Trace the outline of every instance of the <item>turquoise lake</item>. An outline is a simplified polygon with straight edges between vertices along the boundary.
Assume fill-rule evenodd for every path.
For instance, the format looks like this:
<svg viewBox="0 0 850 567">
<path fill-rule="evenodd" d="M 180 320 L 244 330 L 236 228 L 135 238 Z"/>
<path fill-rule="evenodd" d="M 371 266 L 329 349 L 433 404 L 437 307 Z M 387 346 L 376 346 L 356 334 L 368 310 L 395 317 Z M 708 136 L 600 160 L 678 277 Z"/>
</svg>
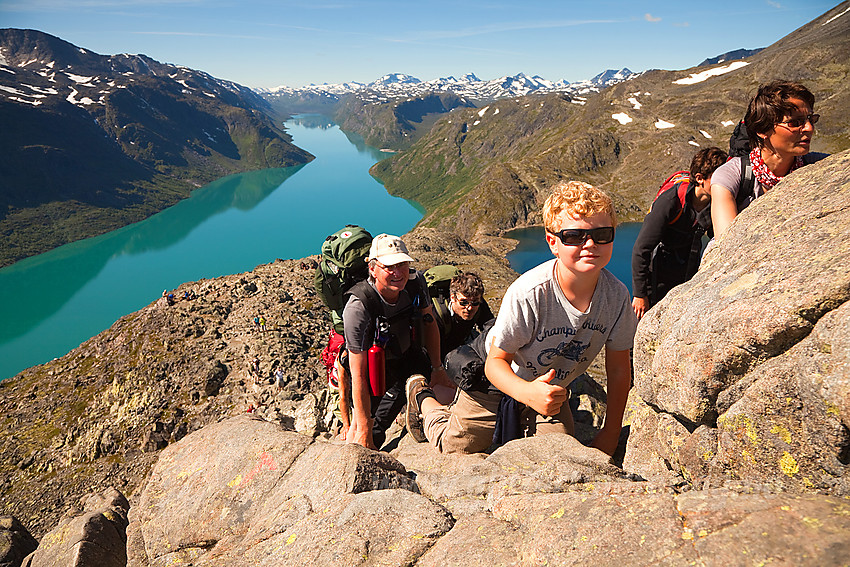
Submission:
<svg viewBox="0 0 850 567">
<path fill-rule="evenodd" d="M 172 289 L 185 282 L 244 272 L 279 258 L 299 258 L 317 253 L 325 236 L 349 223 L 362 225 L 374 234 L 385 232 L 403 235 L 423 216 L 416 204 L 388 195 L 384 187 L 367 173 L 371 166 L 388 155 L 366 145 L 359 138 L 345 133 L 323 116 L 304 115 L 285 123 L 294 143 L 317 157 L 309 164 L 290 168 L 266 170 L 229 176 L 194 191 L 191 197 L 148 219 L 98 237 L 72 243 L 0 270 L 0 379 L 7 378 L 28 367 L 62 356 L 124 315 L 137 310 L 160 297 L 163 289 Z"/>
</svg>

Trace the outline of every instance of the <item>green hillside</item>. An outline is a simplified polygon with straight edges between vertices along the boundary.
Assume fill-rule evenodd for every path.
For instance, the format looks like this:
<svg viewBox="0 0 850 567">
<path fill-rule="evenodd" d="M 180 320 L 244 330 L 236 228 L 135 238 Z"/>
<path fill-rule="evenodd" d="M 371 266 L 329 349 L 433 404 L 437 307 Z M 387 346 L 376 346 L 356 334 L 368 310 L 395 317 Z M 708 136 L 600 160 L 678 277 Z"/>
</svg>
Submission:
<svg viewBox="0 0 850 567">
<path fill-rule="evenodd" d="M 554 95 L 504 100 L 479 110 L 457 109 L 437 122 L 431 131 L 406 151 L 374 165 L 372 173 L 383 181 L 391 193 L 421 202 L 428 212 L 421 224 L 453 230 L 470 239 L 477 234 L 497 234 L 514 226 L 538 222 L 543 192 L 560 179 L 581 179 L 611 192 L 622 219 L 642 220 L 659 185 L 670 172 L 687 167 L 697 149 L 713 145 L 726 149 L 734 125 L 744 114 L 747 101 L 761 83 L 780 78 L 803 81 L 816 94 L 816 110 L 822 115 L 812 150 L 834 152 L 850 147 L 846 109 L 850 107 L 850 89 L 846 80 L 850 58 L 850 18 L 830 19 L 850 5 L 846 2 L 745 61 L 747 65 L 697 82 L 675 82 L 708 69 L 701 67 L 683 71 L 651 71 L 583 99 Z"/>
</svg>

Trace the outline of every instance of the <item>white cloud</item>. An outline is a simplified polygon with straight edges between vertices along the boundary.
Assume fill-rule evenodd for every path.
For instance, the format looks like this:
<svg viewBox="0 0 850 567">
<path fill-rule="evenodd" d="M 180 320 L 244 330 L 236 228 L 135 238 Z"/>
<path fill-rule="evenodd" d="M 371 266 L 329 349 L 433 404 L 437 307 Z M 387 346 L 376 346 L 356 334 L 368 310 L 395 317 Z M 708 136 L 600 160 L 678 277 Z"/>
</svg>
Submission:
<svg viewBox="0 0 850 567">
<path fill-rule="evenodd" d="M 659 22 L 663 19 L 660 17 L 655 17 L 650 14 L 651 13 L 647 13 L 644 15 L 644 19 L 649 22 L 653 22 L 654 23 Z"/>
</svg>

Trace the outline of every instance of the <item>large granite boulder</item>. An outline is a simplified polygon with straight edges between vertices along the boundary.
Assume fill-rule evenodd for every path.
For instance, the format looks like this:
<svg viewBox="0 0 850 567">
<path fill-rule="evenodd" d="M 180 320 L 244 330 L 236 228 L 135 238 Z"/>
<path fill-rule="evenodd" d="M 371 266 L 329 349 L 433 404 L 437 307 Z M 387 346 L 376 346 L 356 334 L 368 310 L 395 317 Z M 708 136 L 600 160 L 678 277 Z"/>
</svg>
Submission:
<svg viewBox="0 0 850 567">
<path fill-rule="evenodd" d="M 698 487 L 718 486 L 731 479 L 747 479 L 778 490 L 818 492 L 850 496 L 850 304 L 850 152 L 844 152 L 796 171 L 745 210 L 705 257 L 699 272 L 691 281 L 672 290 L 664 300 L 648 312 L 639 325 L 634 348 L 635 386 L 632 396 L 633 420 L 624 466 L 649 478 L 662 478 L 671 471 Z"/>
<path fill-rule="evenodd" d="M 781 494 L 740 486 L 681 494 L 665 483 L 642 481 L 610 463 L 608 456 L 562 434 L 512 441 L 490 455 L 439 455 L 427 444 L 416 444 L 405 436 L 392 455 L 320 440 L 286 431 L 276 424 L 243 416 L 205 427 L 165 449 L 130 514 L 128 564 L 132 567 L 266 565 L 271 567 L 295 565 L 576 565 L 679 565 L 794 564 L 841 565 L 850 553 L 850 503 L 835 496 Z"/>
<path fill-rule="evenodd" d="M 128 524 L 127 513 L 130 506 L 126 498 L 117 490 L 113 488 L 101 494 L 89 494 L 81 500 L 82 509 L 72 508 L 53 530 L 46 534 L 41 540 L 37 549 L 22 561 L 22 567 L 125 567 L 127 563 L 127 537 L 126 532 Z"/>
<path fill-rule="evenodd" d="M 432 545 L 434 539 L 449 530 L 453 522 L 446 509 L 418 494 L 417 486 L 399 462 L 388 455 L 352 445 L 313 441 L 310 437 L 287 431 L 277 424 L 247 417 L 230 418 L 194 433 L 164 450 L 131 514 L 129 564 L 160 566 L 191 562 L 195 565 L 252 565 L 329 564 L 352 565 L 365 561 L 383 564 L 406 564 Z"/>
<path fill-rule="evenodd" d="M 38 542 L 22 524 L 14 516 L 0 516 L 0 567 L 19 567 L 23 559 L 38 547 Z"/>
</svg>

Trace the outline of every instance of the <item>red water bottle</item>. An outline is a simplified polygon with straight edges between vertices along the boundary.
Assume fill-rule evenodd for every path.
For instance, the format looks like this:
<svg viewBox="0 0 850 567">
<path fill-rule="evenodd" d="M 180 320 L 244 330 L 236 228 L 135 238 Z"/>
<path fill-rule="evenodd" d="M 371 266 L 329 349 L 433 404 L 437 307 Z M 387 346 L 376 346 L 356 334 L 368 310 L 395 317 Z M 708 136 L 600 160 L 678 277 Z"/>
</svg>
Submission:
<svg viewBox="0 0 850 567">
<path fill-rule="evenodd" d="M 370 348 L 368 352 L 368 368 L 371 392 L 372 397 L 382 397 L 386 391 L 385 376 L 385 357 L 384 348 L 376 342 Z"/>
</svg>

